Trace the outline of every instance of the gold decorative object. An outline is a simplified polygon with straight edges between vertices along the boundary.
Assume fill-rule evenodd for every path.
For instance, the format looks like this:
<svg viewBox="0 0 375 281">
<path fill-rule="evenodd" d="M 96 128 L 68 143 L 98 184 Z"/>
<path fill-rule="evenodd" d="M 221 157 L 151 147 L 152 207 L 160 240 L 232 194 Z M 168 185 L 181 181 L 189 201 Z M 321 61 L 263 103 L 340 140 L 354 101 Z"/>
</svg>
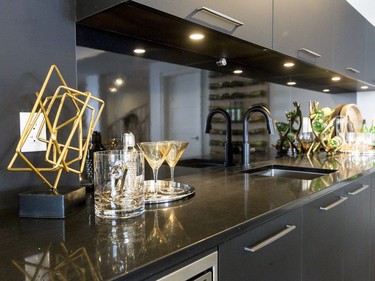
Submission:
<svg viewBox="0 0 375 281">
<path fill-rule="evenodd" d="M 81 158 L 85 160 L 89 144 L 89 137 L 85 141 L 82 133 L 83 121 L 85 117 L 89 120 L 88 135 L 91 135 L 104 108 L 104 101 L 95 97 L 89 92 L 82 92 L 68 87 L 56 65 L 52 65 L 48 73 L 39 93 L 36 93 L 36 100 L 16 148 L 16 152 L 8 165 L 8 170 L 13 171 L 33 171 L 51 190 L 56 190 L 63 171 L 79 174 L 83 172 L 85 161 L 81 161 L 79 165 L 79 169 L 74 169 L 72 165 L 80 162 Z M 44 119 L 37 133 L 38 140 L 47 144 L 47 148 L 45 156 L 46 167 L 36 167 L 21 150 L 41 114 Z M 55 73 L 62 84 L 57 87 L 53 95 L 44 95 L 53 73 Z M 52 172 L 57 174 L 54 182 L 50 182 L 43 174 L 45 172 Z M 28 167 L 16 167 L 15 162 L 20 157 Z M 41 138 L 41 131 L 45 125 L 47 129 L 47 138 Z M 96 110 L 90 102 L 94 102 L 98 103 L 98 113 Z M 72 143 L 74 136 L 77 140 L 77 144 L 75 147 Z M 68 106 L 73 107 L 73 114 L 69 113 L 72 111 Z M 63 116 L 70 116 L 65 119 Z"/>
<path fill-rule="evenodd" d="M 326 151 L 328 155 L 333 155 L 336 151 L 340 149 L 344 141 L 340 136 L 334 136 L 335 125 L 334 127 L 336 116 L 334 116 L 334 110 L 328 107 L 326 107 L 319 109 L 319 102 L 316 101 L 312 102 L 310 100 L 310 117 L 312 130 L 315 138 L 311 146 L 308 151 L 308 155 L 312 154 L 320 148 L 322 148 Z"/>
</svg>

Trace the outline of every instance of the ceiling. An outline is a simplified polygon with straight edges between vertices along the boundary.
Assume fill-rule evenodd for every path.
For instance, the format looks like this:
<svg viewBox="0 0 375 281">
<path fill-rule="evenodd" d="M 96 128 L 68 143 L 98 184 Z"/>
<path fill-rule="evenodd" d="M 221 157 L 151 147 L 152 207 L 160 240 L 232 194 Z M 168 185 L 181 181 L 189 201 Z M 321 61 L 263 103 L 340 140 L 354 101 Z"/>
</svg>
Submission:
<svg viewBox="0 0 375 281">
<path fill-rule="evenodd" d="M 349 3 L 360 13 L 374 26 L 375 26 L 375 4 L 374 0 L 345 0 Z"/>
</svg>

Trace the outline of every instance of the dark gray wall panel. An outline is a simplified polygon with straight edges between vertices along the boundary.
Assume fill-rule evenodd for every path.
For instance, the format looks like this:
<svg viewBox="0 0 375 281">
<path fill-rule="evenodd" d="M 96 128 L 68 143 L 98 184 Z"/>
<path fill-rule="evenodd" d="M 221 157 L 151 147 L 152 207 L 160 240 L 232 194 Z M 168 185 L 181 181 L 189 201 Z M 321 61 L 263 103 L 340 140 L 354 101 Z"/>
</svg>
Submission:
<svg viewBox="0 0 375 281">
<path fill-rule="evenodd" d="M 7 171 L 8 164 L 15 151 L 16 146 L 20 136 L 19 131 L 19 111 L 30 111 L 35 101 L 35 92 L 39 91 L 51 64 L 56 64 L 59 68 L 69 86 L 76 88 L 75 26 L 75 0 L 16 0 L 12 1 L 0 0 L 0 128 L 1 132 L 0 145 L 0 209 L 17 206 L 17 194 L 21 191 L 26 190 L 33 186 L 44 186 L 40 179 L 31 172 L 11 172 Z M 74 174 L 62 175 L 61 185 L 79 185 L 78 175 Z M 43 154 L 37 153 L 28 153 L 39 160 L 43 164 Z"/>
</svg>

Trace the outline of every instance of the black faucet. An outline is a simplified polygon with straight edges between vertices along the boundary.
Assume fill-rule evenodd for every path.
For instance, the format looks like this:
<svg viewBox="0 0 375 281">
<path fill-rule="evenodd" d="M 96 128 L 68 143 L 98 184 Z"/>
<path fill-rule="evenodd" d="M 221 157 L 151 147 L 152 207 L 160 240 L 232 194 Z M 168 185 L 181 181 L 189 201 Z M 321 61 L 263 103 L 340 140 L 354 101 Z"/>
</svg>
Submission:
<svg viewBox="0 0 375 281">
<path fill-rule="evenodd" d="M 231 118 L 228 112 L 221 108 L 218 108 L 211 110 L 208 115 L 206 120 L 206 124 L 205 133 L 209 133 L 211 129 L 211 123 L 213 116 L 217 113 L 219 113 L 223 115 L 225 119 L 226 123 L 226 140 L 224 150 L 225 148 L 225 158 L 224 167 L 229 167 L 234 165 L 233 162 L 233 149 L 231 133 Z"/>
<path fill-rule="evenodd" d="M 250 165 L 250 148 L 249 139 L 248 120 L 251 114 L 255 112 L 258 112 L 263 114 L 266 119 L 267 123 L 267 129 L 269 133 L 269 134 L 273 134 L 275 132 L 274 130 L 274 126 L 272 117 L 270 112 L 266 107 L 262 106 L 251 106 L 245 113 L 243 119 L 243 137 L 242 158 L 242 166 L 245 167 L 249 167 Z"/>
</svg>

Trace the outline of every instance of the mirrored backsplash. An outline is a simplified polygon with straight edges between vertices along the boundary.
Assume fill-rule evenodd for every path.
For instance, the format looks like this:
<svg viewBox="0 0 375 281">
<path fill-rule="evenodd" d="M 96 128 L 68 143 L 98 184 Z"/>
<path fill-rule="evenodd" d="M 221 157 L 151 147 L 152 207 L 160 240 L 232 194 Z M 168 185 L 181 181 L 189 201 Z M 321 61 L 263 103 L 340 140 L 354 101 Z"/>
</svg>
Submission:
<svg viewBox="0 0 375 281">
<path fill-rule="evenodd" d="M 82 91 L 88 91 L 105 101 L 106 105 L 99 124 L 96 129 L 102 133 L 104 143 L 109 144 L 120 139 L 124 132 L 129 131 L 134 133 L 137 142 L 171 139 L 189 140 L 189 145 L 183 156 L 185 158 L 221 158 L 224 154 L 225 131 L 226 127 L 222 115 L 216 115 L 213 120 L 211 134 L 205 134 L 206 117 L 210 110 L 219 107 L 228 111 L 232 120 L 232 140 L 235 147 L 240 147 L 242 142 L 242 114 L 252 105 L 262 105 L 270 109 L 274 120 L 286 121 L 285 112 L 291 110 L 293 101 L 300 102 L 303 115 L 309 116 L 308 108 L 310 100 L 318 100 L 322 106 L 334 107 L 339 104 L 356 103 L 356 93 L 337 94 L 333 95 L 265 82 L 240 76 L 221 73 L 142 58 L 141 56 L 131 56 L 91 49 L 83 47 L 77 47 L 77 55 L 78 89 Z M 272 145 L 277 141 L 278 135 L 268 135 L 265 123 L 261 115 L 254 113 L 249 120 L 249 138 L 251 146 L 258 151 L 272 149 Z"/>
</svg>

